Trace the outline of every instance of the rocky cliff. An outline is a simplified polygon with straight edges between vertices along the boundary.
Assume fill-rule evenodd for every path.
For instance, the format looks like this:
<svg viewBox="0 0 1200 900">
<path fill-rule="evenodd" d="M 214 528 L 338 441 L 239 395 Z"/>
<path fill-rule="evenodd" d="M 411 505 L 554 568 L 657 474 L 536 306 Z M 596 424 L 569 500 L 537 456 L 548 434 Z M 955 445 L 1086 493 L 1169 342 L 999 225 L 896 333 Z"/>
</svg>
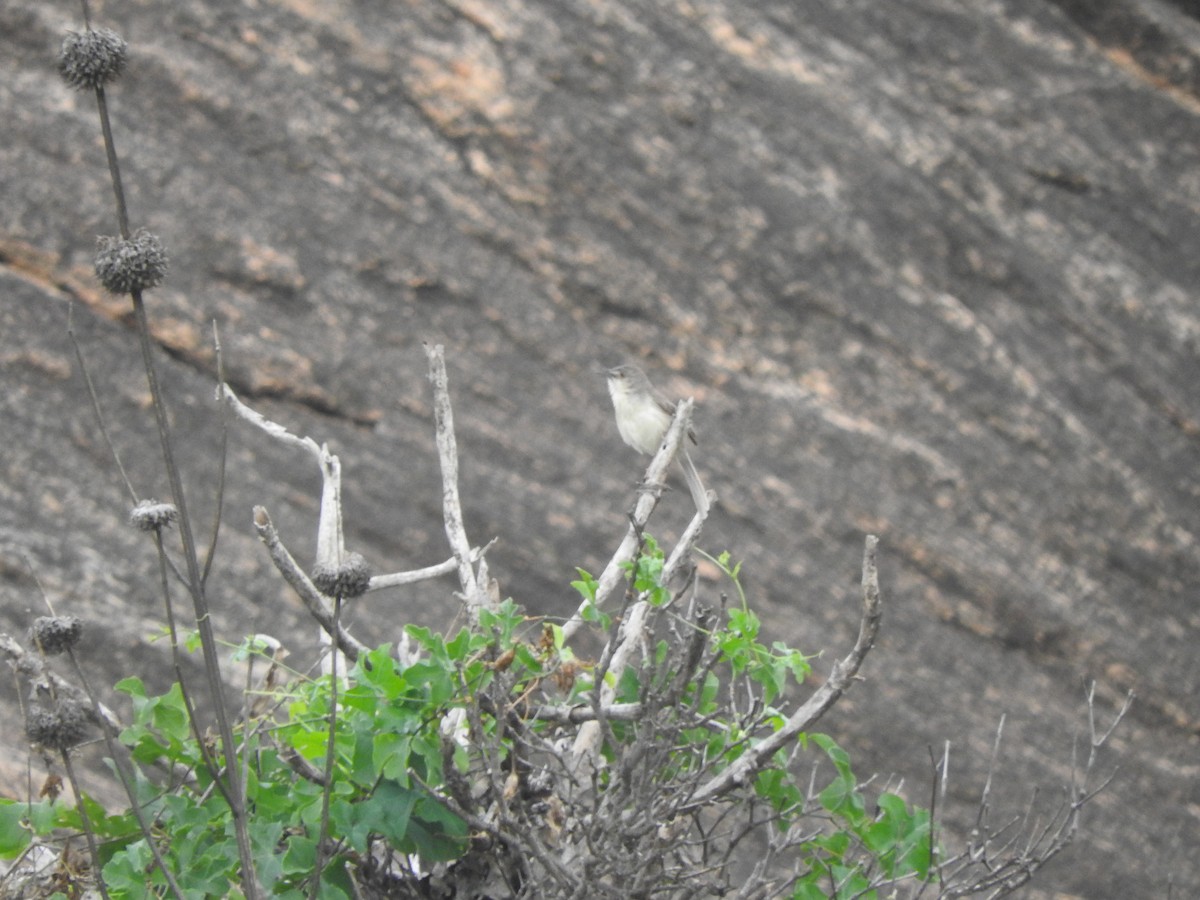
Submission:
<svg viewBox="0 0 1200 900">
<path fill-rule="evenodd" d="M 596 570 L 617 542 L 643 463 L 619 442 L 597 365 L 636 360 L 668 394 L 697 398 L 698 466 L 720 499 L 703 543 L 744 561 L 746 588 L 775 634 L 807 650 L 843 651 L 857 623 L 856 580 L 863 532 L 879 532 L 887 607 L 883 637 L 858 687 L 825 723 L 864 772 L 899 776 L 916 803 L 929 795 L 928 749 L 952 742 L 948 826 L 970 826 L 999 717 L 1008 716 L 994 801 L 998 814 L 1021 812 L 1036 785 L 1050 796 L 1068 779 L 1073 740 L 1086 730 L 1082 683 L 1093 678 L 1104 717 L 1133 689 L 1139 698 L 1105 762 L 1121 771 L 1088 813 L 1080 840 L 1026 896 L 1143 897 L 1200 895 L 1200 606 L 1200 251 L 1200 29 L 1195 2 L 1028 0 L 874 2 L 553 0 L 196 0 L 187 4 L 106 1 L 94 16 L 131 42 L 127 73 L 108 93 L 134 221 L 160 234 L 172 253 L 170 280 L 148 299 L 200 531 L 214 516 L 221 418 L 213 399 L 212 322 L 218 325 L 230 382 L 267 416 L 332 445 L 344 464 L 348 542 L 382 571 L 432 564 L 447 557 L 422 340 L 446 344 L 461 449 L 468 532 L 478 544 L 499 537 L 488 558 L 503 590 L 539 614 L 569 611 L 574 565 Z M 68 307 L 111 432 L 140 496 L 167 494 L 126 304 L 103 293 L 90 273 L 96 235 L 117 232 L 93 97 L 63 87 L 54 68 L 63 32 L 82 27 L 75 3 L 0 4 L 0 104 L 8 136 L 0 146 L 0 298 L 3 447 L 0 504 L 0 629 L 22 632 L 42 607 L 32 569 L 59 610 L 87 620 L 85 657 L 101 685 L 136 670 L 160 685 L 168 678 L 151 548 L 124 524 L 130 502 L 91 414 L 67 331 Z M 265 504 L 299 557 L 312 553 L 319 479 L 310 462 L 234 424 L 213 593 L 221 634 L 270 631 L 302 651 L 313 631 L 250 531 L 250 505 Z M 385 641 L 407 620 L 443 624 L 457 604 L 449 581 L 367 598 L 355 619 L 360 633 Z M 2 691 L 5 793 L 24 792 L 25 752 L 13 690 Z M 687 519 L 687 491 L 676 484 L 656 527 L 669 535 Z M 729 589 L 708 570 L 706 591 Z"/>
</svg>

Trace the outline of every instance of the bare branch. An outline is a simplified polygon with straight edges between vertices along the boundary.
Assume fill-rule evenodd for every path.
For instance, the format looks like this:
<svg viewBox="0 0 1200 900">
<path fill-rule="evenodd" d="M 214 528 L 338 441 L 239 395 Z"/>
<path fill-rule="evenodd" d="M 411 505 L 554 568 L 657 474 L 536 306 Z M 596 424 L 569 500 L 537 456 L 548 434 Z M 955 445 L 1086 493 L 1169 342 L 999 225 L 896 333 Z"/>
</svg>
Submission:
<svg viewBox="0 0 1200 900">
<path fill-rule="evenodd" d="M 873 647 L 882 614 L 876 559 L 877 537 L 869 534 L 865 542 L 862 577 L 863 611 L 858 638 L 854 647 L 843 659 L 835 663 L 828 679 L 808 700 L 791 715 L 780 729 L 750 748 L 734 763 L 701 787 L 691 799 L 688 808 L 696 808 L 706 804 L 737 786 L 746 783 L 759 769 L 770 761 L 774 753 L 821 718 L 851 685 L 866 655 Z"/>
<path fill-rule="evenodd" d="M 324 597 L 305 572 L 301 569 L 282 542 L 265 508 L 257 505 L 254 510 L 254 526 L 277 568 L 288 583 L 296 592 L 311 614 L 328 634 L 334 635 L 334 613 L 326 604 Z M 336 642 L 338 647 L 352 662 L 369 649 L 338 624 L 336 631 Z"/>
<path fill-rule="evenodd" d="M 403 586 L 443 576 L 455 572 L 458 566 L 457 558 L 452 557 L 440 563 L 415 570 L 372 576 L 367 587 L 367 593 L 388 588 Z M 495 541 L 495 539 L 482 547 L 472 549 L 469 558 L 473 564 L 482 560 L 485 554 Z"/>
<path fill-rule="evenodd" d="M 629 562 L 637 551 L 641 534 L 664 489 L 667 471 L 689 429 L 694 402 L 690 399 L 682 401 L 677 405 L 674 417 L 659 450 L 652 459 L 646 471 L 644 481 L 647 489 L 641 492 L 631 517 L 631 521 L 625 536 L 598 579 L 594 606 L 601 608 L 617 588 L 623 575 L 622 564 Z M 707 515 L 707 510 L 699 510 L 677 546 L 689 549 L 696 538 Z M 569 640 L 584 623 L 583 612 L 590 603 L 586 600 L 563 626 L 564 640 Z"/>
<path fill-rule="evenodd" d="M 372 576 L 367 591 L 369 592 L 416 583 L 425 580 L 430 580 L 456 571 L 458 560 L 452 557 L 446 561 L 420 569 L 382 575 Z M 475 550 L 471 558 L 476 559 L 483 550 Z"/>
<path fill-rule="evenodd" d="M 312 438 L 293 435 L 285 427 L 270 420 L 243 403 L 226 383 L 222 382 L 217 389 L 217 399 L 223 399 L 240 418 L 259 428 L 273 438 L 291 446 L 310 452 L 319 462 L 322 457 L 322 448 Z"/>
<path fill-rule="evenodd" d="M 609 663 L 609 670 L 618 674 L 624 670 L 632 653 L 640 643 L 644 632 L 649 606 L 646 601 L 642 600 L 634 604 L 624 621 L 616 639 L 618 643 Z M 585 723 L 578 733 L 572 749 L 573 763 L 577 768 L 584 760 L 596 760 L 601 734 L 601 717 L 597 716 Z M 616 692 L 616 681 L 605 681 L 600 687 L 600 701 L 597 707 L 601 709 L 610 704 Z"/>
<path fill-rule="evenodd" d="M 441 464 L 443 487 L 443 513 L 445 529 L 456 563 L 463 595 L 474 619 L 481 608 L 492 605 L 485 587 L 479 583 L 473 564 L 471 547 L 466 535 L 458 486 L 458 460 L 452 410 L 449 397 L 448 382 L 442 345 L 425 344 L 424 348 L 429 362 L 429 376 L 433 386 L 434 400 L 435 435 Z"/>
<path fill-rule="evenodd" d="M 345 553 L 341 498 L 341 467 L 339 458 L 330 452 L 326 444 L 318 444 L 313 438 L 295 436 L 281 425 L 268 419 L 242 402 L 225 382 L 220 382 L 217 390 L 218 396 L 242 419 L 260 429 L 273 438 L 289 446 L 303 450 L 314 457 L 322 476 L 322 488 L 316 550 L 316 561 L 332 568 L 340 566 L 344 560 Z"/>
<path fill-rule="evenodd" d="M 593 721 L 598 717 L 593 705 L 548 705 L 533 708 L 525 718 L 557 724 L 576 724 Z M 636 702 L 606 705 L 601 708 L 602 717 L 616 721 L 637 721 L 643 714 L 643 704 Z"/>
</svg>

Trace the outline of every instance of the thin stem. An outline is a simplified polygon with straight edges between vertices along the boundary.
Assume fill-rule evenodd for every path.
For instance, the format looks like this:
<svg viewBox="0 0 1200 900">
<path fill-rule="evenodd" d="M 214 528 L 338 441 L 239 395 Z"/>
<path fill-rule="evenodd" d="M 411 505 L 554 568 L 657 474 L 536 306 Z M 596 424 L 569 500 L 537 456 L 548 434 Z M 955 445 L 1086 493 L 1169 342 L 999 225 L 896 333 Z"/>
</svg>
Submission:
<svg viewBox="0 0 1200 900">
<path fill-rule="evenodd" d="M 242 885 L 249 900 L 256 900 L 258 892 L 253 856 L 246 825 L 246 815 L 242 783 L 236 761 L 236 749 L 223 692 L 219 658 L 194 538 L 191 528 L 181 476 L 174 454 L 165 404 L 157 377 L 149 326 L 141 291 L 136 290 L 131 293 L 140 344 L 165 465 L 171 487 L 173 501 L 179 513 L 178 522 L 187 576 L 187 586 L 192 599 L 210 693 L 226 763 L 225 768 L 228 790 L 227 798 L 233 818 L 243 873 Z"/>
<path fill-rule="evenodd" d="M 128 239 L 130 235 L 128 213 L 112 131 L 103 87 L 98 85 L 95 90 L 109 169 L 117 207 L 119 233 L 123 239 Z"/>
<path fill-rule="evenodd" d="M 119 778 L 131 804 L 131 810 L 137 821 L 142 834 L 158 868 L 162 873 L 172 894 L 179 900 L 183 900 L 183 894 L 171 871 L 167 866 L 151 830 L 136 792 L 136 778 L 130 768 L 128 749 L 118 743 L 110 729 L 102 727 L 101 731 Z M 89 679 L 85 676 L 73 649 L 68 648 L 67 653 L 78 679 L 99 717 L 99 701 L 92 689 Z M 92 848 L 93 860 L 96 849 Z"/>
<path fill-rule="evenodd" d="M 205 765 L 213 779 L 213 783 L 228 803 L 232 803 L 226 784 L 222 780 L 220 767 L 212 756 L 211 750 L 200 729 L 198 718 L 191 694 L 184 676 L 182 658 L 179 648 L 179 640 L 167 571 L 168 560 L 162 541 L 161 532 L 155 532 L 154 538 L 160 562 L 160 578 L 176 680 L 188 715 L 190 726 Z"/>
<path fill-rule="evenodd" d="M 76 808 L 80 816 L 86 841 L 88 845 L 96 878 L 96 885 L 102 896 L 106 900 L 110 899 L 99 863 L 98 851 L 93 830 L 73 767 L 68 749 L 61 749 L 61 754 L 63 763 L 72 787 L 76 800 Z"/>
<path fill-rule="evenodd" d="M 226 762 L 227 798 L 233 819 L 243 874 L 242 885 L 249 900 L 257 900 L 259 894 L 252 850 L 247 829 L 243 787 L 236 761 L 236 749 L 223 692 L 219 662 L 199 560 L 187 510 L 181 475 L 173 450 L 166 407 L 154 364 L 154 348 L 141 290 L 134 289 L 131 295 L 142 356 L 173 501 L 179 513 L 179 527 L 187 575 L 188 588 L 192 598 L 210 692 Z M 129 217 L 105 95 L 102 87 L 97 86 L 95 90 L 121 236 L 129 239 Z"/>
<path fill-rule="evenodd" d="M 67 334 L 74 350 L 82 374 L 99 430 L 113 460 L 134 504 L 140 499 L 128 476 L 106 426 L 96 391 L 80 347 L 75 335 L 73 323 L 74 301 L 68 305 L 68 315 Z"/>
<path fill-rule="evenodd" d="M 136 778 L 131 766 L 129 750 L 117 740 L 120 731 L 109 721 L 103 706 L 92 687 L 91 680 L 86 677 L 73 647 L 66 647 L 66 654 L 79 682 L 87 696 L 121 783 L 130 801 L 131 809 L 158 868 L 162 873 L 173 895 L 182 900 L 183 895 L 171 872 L 166 865 L 146 819 L 136 792 Z M 30 563 L 25 561 L 51 615 L 57 615 L 52 602 L 35 570 Z M 45 650 L 38 641 L 36 649 L 45 663 Z M 95 860 L 95 848 L 91 847 L 92 855 Z M 98 405 L 96 410 L 99 417 Z"/>
<path fill-rule="evenodd" d="M 333 785 L 333 771 L 336 753 L 337 707 L 338 697 L 338 671 L 337 667 L 339 652 L 335 642 L 330 643 L 330 668 L 329 727 L 327 741 L 320 825 L 312 883 L 309 895 L 310 900 L 316 900 L 320 891 L 323 868 L 326 860 L 325 846 L 329 833 L 329 819 L 330 801 Z M 333 621 L 335 634 L 339 623 L 342 598 L 339 592 L 334 598 Z"/>
<path fill-rule="evenodd" d="M 229 415 L 227 406 L 221 404 L 221 434 L 218 455 L 219 464 L 216 494 L 216 509 L 214 513 L 212 532 L 205 556 L 201 580 L 202 584 L 206 584 L 216 552 L 219 538 L 222 517 L 228 453 Z M 224 366 L 218 330 L 214 319 L 213 326 L 213 334 L 217 365 L 217 388 L 224 383 Z"/>
</svg>

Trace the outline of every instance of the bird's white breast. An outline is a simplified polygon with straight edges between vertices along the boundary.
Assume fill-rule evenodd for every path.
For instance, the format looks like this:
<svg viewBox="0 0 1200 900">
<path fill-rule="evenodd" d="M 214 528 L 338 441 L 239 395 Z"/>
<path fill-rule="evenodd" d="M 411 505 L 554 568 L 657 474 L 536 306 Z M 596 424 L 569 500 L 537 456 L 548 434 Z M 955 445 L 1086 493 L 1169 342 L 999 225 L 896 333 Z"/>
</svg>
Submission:
<svg viewBox="0 0 1200 900">
<path fill-rule="evenodd" d="M 658 406 L 654 401 L 635 400 L 626 390 L 610 383 L 610 392 L 614 406 L 619 432 L 624 442 L 639 452 L 648 455 L 655 453 L 661 444 L 671 420 Z"/>
</svg>

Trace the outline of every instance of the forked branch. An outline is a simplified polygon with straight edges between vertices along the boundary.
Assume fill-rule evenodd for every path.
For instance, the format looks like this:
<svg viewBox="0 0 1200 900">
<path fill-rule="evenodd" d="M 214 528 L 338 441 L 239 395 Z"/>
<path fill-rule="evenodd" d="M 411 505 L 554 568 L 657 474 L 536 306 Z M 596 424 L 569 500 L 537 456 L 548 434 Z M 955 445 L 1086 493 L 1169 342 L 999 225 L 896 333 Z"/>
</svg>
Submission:
<svg viewBox="0 0 1200 900">
<path fill-rule="evenodd" d="M 788 718 L 781 728 L 749 749 L 737 761 L 704 784 L 693 796 L 688 808 L 699 809 L 734 788 L 748 782 L 754 774 L 770 762 L 775 753 L 813 725 L 832 707 L 853 682 L 866 655 L 873 647 L 882 616 L 882 608 L 876 563 L 877 536 L 867 535 L 865 542 L 862 575 L 863 609 L 858 637 L 854 647 L 844 658 L 836 662 L 826 682 Z"/>
</svg>

